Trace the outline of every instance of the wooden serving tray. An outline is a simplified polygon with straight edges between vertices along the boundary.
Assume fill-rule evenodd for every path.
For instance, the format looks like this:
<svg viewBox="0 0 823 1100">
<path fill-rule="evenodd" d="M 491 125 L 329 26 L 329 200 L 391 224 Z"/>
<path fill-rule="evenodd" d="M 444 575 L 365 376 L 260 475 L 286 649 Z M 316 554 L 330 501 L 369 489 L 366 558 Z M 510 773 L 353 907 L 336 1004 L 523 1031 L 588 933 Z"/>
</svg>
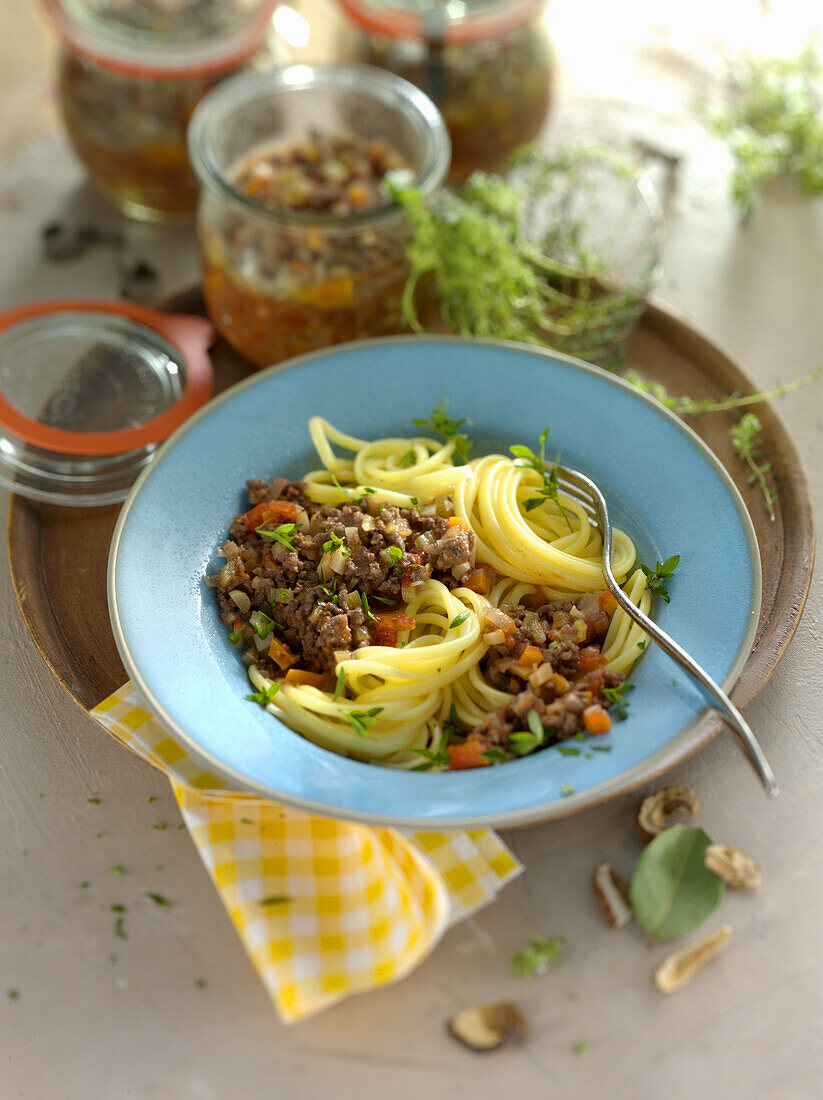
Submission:
<svg viewBox="0 0 823 1100">
<path fill-rule="evenodd" d="M 110 629 L 106 590 L 107 557 L 119 506 L 84 510 L 33 505 L 19 496 L 12 496 L 8 516 L 8 552 L 14 589 L 28 628 L 52 672 L 83 708 L 88 710 L 121 686 L 127 678 Z M 771 481 L 778 494 L 775 519 L 769 520 L 759 488 L 748 485 L 748 469 L 733 453 L 728 433 L 736 415 L 718 412 L 695 420 L 694 427 L 731 473 L 748 507 L 756 529 L 763 567 L 763 602 L 757 636 L 751 653 L 732 694 L 739 707 L 749 702 L 766 683 L 797 627 L 807 596 L 814 560 L 814 526 L 806 476 L 786 429 L 770 404 L 756 408 L 762 424 L 762 444 L 772 463 Z M 650 304 L 629 343 L 629 364 L 673 393 L 715 399 L 735 391 L 752 392 L 755 387 L 743 370 L 712 342 L 664 307 Z M 212 350 L 217 393 L 251 374 L 255 370 L 222 340 Z M 199 289 L 193 288 L 165 303 L 169 310 L 197 314 L 205 311 Z M 719 720 L 707 736 L 721 727 Z"/>
</svg>

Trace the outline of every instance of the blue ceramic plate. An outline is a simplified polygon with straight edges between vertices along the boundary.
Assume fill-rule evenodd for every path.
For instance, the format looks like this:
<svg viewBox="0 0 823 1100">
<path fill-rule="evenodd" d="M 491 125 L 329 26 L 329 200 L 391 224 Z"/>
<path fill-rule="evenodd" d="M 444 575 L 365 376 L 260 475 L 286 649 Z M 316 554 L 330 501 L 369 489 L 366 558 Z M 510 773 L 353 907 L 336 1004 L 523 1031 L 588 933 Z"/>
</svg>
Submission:
<svg viewBox="0 0 823 1100">
<path fill-rule="evenodd" d="M 346 432 L 365 438 L 412 434 L 411 417 L 424 417 L 447 394 L 453 414 L 471 418 L 475 455 L 522 442 L 532 445 L 548 423 L 553 451 L 562 450 L 564 462 L 589 474 L 605 492 L 614 522 L 633 536 L 641 560 L 651 564 L 679 552 L 682 562 L 670 586 L 672 601 L 653 610 L 657 619 L 724 687 L 734 684 L 753 642 L 761 598 L 760 564 L 753 527 L 735 486 L 713 455 L 681 421 L 615 377 L 575 360 L 511 344 L 444 338 L 402 337 L 340 346 L 258 374 L 218 398 L 176 431 L 137 482 L 121 513 L 111 548 L 108 589 L 113 631 L 126 669 L 167 729 L 205 764 L 221 772 L 235 785 L 310 810 L 373 822 L 432 827 L 522 824 L 557 817 L 616 795 L 680 761 L 714 732 L 701 696 L 685 674 L 653 644 L 636 668 L 629 716 L 598 742 L 612 750 L 566 757 L 552 748 L 502 766 L 457 773 L 409 773 L 356 762 L 317 747 L 244 698 L 249 689 L 246 673 L 218 617 L 216 601 L 201 580 L 220 566 L 216 553 L 235 514 L 247 507 L 243 483 L 248 476 L 296 478 L 319 464 L 308 437 L 307 419 L 318 413 Z"/>
</svg>

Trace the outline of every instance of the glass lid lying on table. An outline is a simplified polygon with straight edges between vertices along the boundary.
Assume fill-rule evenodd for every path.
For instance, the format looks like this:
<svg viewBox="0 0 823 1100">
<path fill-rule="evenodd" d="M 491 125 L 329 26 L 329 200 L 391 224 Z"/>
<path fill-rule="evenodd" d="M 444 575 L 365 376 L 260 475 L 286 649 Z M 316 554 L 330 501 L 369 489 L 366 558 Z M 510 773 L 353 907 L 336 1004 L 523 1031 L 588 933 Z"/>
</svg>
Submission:
<svg viewBox="0 0 823 1100">
<path fill-rule="evenodd" d="M 66 505 L 99 505 L 120 501 L 165 437 L 211 396 L 212 373 L 206 350 L 214 335 L 210 325 L 203 319 L 164 314 L 141 307 L 107 303 L 46 303 L 0 314 L 0 484 L 31 499 Z"/>
</svg>

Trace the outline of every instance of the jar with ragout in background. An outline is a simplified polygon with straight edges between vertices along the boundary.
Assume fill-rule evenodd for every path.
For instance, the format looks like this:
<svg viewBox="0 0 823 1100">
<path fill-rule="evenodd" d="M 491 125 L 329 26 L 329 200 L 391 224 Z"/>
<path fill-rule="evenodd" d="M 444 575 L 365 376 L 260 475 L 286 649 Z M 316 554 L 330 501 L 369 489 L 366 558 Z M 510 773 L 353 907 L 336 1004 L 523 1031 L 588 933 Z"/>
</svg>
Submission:
<svg viewBox="0 0 823 1100">
<path fill-rule="evenodd" d="M 271 72 L 239 76 L 212 91 L 197 108 L 189 132 L 190 157 L 202 186 L 197 221 L 204 298 L 214 325 L 246 358 L 261 366 L 336 343 L 398 332 L 403 328 L 401 300 L 409 269 L 406 251 L 410 235 L 404 213 L 391 201 L 383 182 L 389 172 L 399 171 L 426 195 L 440 185 L 449 164 L 449 141 L 442 118 L 430 100 L 417 88 L 391 74 L 367 66 L 297 65 Z"/>
<path fill-rule="evenodd" d="M 58 59 L 59 102 L 68 137 L 96 187 L 127 215 L 143 220 L 170 223 L 191 219 L 196 206 L 197 184 L 188 159 L 186 133 L 189 120 L 200 99 L 224 78 L 247 68 L 266 64 L 271 58 L 268 44 L 274 0 L 41 0 L 62 41 Z"/>
<path fill-rule="evenodd" d="M 419 86 L 438 105 L 445 119 L 452 143 L 452 161 L 448 183 L 463 182 L 474 170 L 497 171 L 515 148 L 535 140 L 545 122 L 551 102 L 554 69 L 552 49 L 546 25 L 547 0 L 459 0 L 447 4 L 433 0 L 337 0 L 348 19 L 340 40 L 340 52 L 344 57 L 382 67 Z"/>
</svg>

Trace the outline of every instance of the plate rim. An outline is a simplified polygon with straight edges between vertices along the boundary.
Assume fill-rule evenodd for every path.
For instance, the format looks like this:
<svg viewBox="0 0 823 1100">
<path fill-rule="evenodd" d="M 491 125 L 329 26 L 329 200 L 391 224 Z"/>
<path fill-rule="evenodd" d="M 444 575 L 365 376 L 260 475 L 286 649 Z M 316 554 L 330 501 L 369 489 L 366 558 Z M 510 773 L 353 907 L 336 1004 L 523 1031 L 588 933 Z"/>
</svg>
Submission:
<svg viewBox="0 0 823 1100">
<path fill-rule="evenodd" d="M 118 553 L 123 532 L 140 491 L 160 463 L 199 421 L 237 394 L 272 376 L 294 370 L 318 359 L 357 348 L 431 342 L 493 347 L 560 361 L 630 393 L 672 422 L 710 463 L 730 493 L 740 515 L 747 538 L 752 568 L 753 595 L 748 627 L 730 669 L 720 685 L 727 693 L 733 688 L 749 656 L 756 636 L 762 601 L 762 563 L 754 525 L 739 490 L 727 470 L 701 437 L 675 413 L 616 374 L 567 354 L 514 341 L 435 334 L 406 334 L 350 341 L 309 352 L 257 371 L 214 397 L 173 432 L 134 483 L 118 515 L 109 550 L 107 570 L 107 598 L 113 637 L 127 674 L 144 697 L 157 720 L 185 745 L 190 754 L 238 786 L 232 788 L 315 814 L 387 827 L 433 830 L 476 828 L 516 828 L 560 819 L 628 793 L 689 758 L 712 739 L 723 726 L 720 716 L 708 704 L 673 740 L 627 770 L 584 791 L 519 810 L 441 818 L 413 818 L 335 807 L 283 793 L 255 780 L 227 764 L 197 744 L 193 737 L 171 716 L 149 688 L 131 654 L 121 621 L 115 585 Z"/>
</svg>

